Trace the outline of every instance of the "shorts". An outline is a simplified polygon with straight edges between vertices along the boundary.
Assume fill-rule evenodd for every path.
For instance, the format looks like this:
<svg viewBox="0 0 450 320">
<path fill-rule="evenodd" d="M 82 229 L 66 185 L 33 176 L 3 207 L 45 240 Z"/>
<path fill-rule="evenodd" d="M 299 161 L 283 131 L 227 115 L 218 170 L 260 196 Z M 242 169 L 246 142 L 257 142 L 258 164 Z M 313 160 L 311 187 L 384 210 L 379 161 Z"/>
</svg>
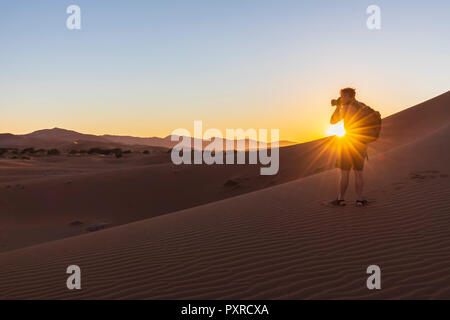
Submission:
<svg viewBox="0 0 450 320">
<path fill-rule="evenodd" d="M 352 168 L 357 171 L 362 171 L 364 168 L 365 159 L 367 158 L 367 145 L 362 143 L 352 143 L 352 144 L 343 142 L 339 147 L 337 154 L 336 167 L 345 170 L 351 170 Z"/>
</svg>

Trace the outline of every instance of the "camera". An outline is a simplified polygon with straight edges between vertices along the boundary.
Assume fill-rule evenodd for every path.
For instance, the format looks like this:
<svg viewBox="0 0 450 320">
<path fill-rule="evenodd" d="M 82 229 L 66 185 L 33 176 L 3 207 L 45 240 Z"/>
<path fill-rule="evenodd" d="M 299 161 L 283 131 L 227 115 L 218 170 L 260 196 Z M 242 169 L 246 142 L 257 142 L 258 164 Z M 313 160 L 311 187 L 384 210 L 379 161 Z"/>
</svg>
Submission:
<svg viewBox="0 0 450 320">
<path fill-rule="evenodd" d="M 340 96 L 338 99 L 332 99 L 331 101 L 331 105 L 334 106 L 340 106 L 342 105 Z"/>
</svg>

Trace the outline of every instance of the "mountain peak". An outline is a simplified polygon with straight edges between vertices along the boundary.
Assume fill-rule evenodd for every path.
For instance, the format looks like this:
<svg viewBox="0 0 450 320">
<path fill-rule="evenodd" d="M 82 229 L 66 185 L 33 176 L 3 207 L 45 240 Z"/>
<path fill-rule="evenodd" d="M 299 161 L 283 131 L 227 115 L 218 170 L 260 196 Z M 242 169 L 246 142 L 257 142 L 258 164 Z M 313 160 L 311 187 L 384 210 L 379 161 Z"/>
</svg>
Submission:
<svg viewBox="0 0 450 320">
<path fill-rule="evenodd" d="M 37 135 L 45 133 L 74 133 L 78 134 L 78 132 L 71 130 L 64 129 L 62 128 L 55 127 L 51 129 L 45 129 L 37 130 L 27 135 Z"/>
</svg>

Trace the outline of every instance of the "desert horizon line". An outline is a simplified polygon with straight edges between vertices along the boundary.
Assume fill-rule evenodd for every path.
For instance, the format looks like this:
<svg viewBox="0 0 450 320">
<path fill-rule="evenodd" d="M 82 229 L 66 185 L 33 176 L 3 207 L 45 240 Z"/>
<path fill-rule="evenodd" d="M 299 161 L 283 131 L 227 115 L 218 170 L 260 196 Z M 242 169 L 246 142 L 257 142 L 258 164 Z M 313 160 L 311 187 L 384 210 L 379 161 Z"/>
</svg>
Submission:
<svg viewBox="0 0 450 320">
<path fill-rule="evenodd" d="M 99 137 L 106 136 L 125 137 L 143 139 L 169 139 L 173 134 L 169 134 L 164 136 L 144 136 L 127 134 L 113 133 L 101 133 L 103 134 L 96 133 L 84 132 L 81 130 L 64 128 L 56 126 L 52 128 L 46 128 L 34 130 L 30 132 L 24 133 L 0 132 L 1 135 L 9 134 L 17 136 L 23 136 L 32 134 L 41 131 L 48 131 L 58 129 L 86 135 L 90 135 Z M 308 138 L 304 140 L 292 139 L 282 139 L 276 140 L 280 142 L 295 144 L 306 143 L 325 138 L 332 135 L 323 133 L 325 134 L 312 138 Z M 393 116 L 408 109 L 412 108 L 430 100 L 437 98 L 450 92 L 450 89 L 444 92 L 435 96 L 419 102 L 393 113 L 386 116 L 381 115 L 383 119 Z M 277 142 L 275 140 L 267 141 L 257 140 L 258 142 L 262 142 L 266 143 Z M 203 138 L 195 137 L 191 135 L 192 136 L 185 136 L 194 139 L 199 139 L 206 140 Z M 213 135 L 211 138 L 215 138 Z M 222 138 L 225 140 L 227 138 Z"/>
<path fill-rule="evenodd" d="M 26 133 L 19 133 L 21 134 L 6 132 L 0 132 L 0 135 L 4 135 L 25 136 L 33 134 L 39 132 L 58 130 L 79 134 L 100 137 L 108 137 L 106 136 L 117 137 L 134 138 L 141 139 L 169 139 L 173 136 L 190 138 L 193 139 L 197 139 L 205 141 L 208 141 L 207 138 L 202 138 L 189 135 L 170 134 L 166 136 L 137 136 L 125 134 L 114 134 L 110 133 L 100 134 L 90 133 L 60 127 L 56 126 L 52 128 L 45 128 L 36 130 Z M 247 137 L 244 139 L 233 139 L 238 141 L 243 140 L 247 140 L 261 142 L 266 143 L 277 142 L 288 142 L 294 144 L 299 143 L 303 143 L 296 140 L 290 139 L 281 139 L 268 141 L 256 140 Z M 226 140 L 230 140 L 225 137 L 211 136 L 210 139 L 216 138 Z M 306 142 L 315 140 L 315 139 L 306 141 Z"/>
</svg>

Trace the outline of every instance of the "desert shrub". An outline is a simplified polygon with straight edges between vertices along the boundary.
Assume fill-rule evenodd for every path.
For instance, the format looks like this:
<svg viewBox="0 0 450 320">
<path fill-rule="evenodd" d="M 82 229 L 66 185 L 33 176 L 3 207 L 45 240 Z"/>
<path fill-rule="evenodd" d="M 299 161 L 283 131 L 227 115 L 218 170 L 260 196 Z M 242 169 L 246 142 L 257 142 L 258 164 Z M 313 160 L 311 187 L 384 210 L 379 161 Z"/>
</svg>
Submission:
<svg viewBox="0 0 450 320">
<path fill-rule="evenodd" d="M 117 156 L 117 154 L 122 154 L 122 150 L 119 148 L 115 148 L 113 149 L 109 149 L 107 150 L 107 154 L 113 154 Z"/>
<path fill-rule="evenodd" d="M 102 149 L 100 148 L 91 148 L 86 152 L 89 154 L 100 154 L 102 151 Z"/>
<path fill-rule="evenodd" d="M 77 150 L 72 149 L 69 153 L 71 155 L 73 155 L 79 153 Z"/>
<path fill-rule="evenodd" d="M 123 151 L 123 154 L 130 154 L 131 152 L 131 150 L 127 150 Z"/>
<path fill-rule="evenodd" d="M 47 150 L 47 155 L 51 156 L 55 156 L 60 155 L 60 151 L 57 149 L 51 149 Z"/>
<path fill-rule="evenodd" d="M 30 153 L 35 153 L 35 149 L 31 147 L 32 148 L 26 148 L 21 151 L 21 154 Z"/>
<path fill-rule="evenodd" d="M 88 154 L 94 154 L 111 155 L 115 155 L 117 158 L 122 157 L 123 154 L 126 153 L 131 153 L 131 150 L 123 151 L 119 148 L 108 149 L 104 149 L 96 147 L 97 148 L 92 148 L 87 151 Z"/>
<path fill-rule="evenodd" d="M 47 150 L 45 149 L 37 149 L 39 150 L 34 150 L 33 154 L 38 155 L 45 155 L 47 154 Z"/>
<path fill-rule="evenodd" d="M 149 151 L 148 150 L 144 150 L 143 153 L 144 154 L 149 154 Z"/>
<path fill-rule="evenodd" d="M 29 152 L 27 151 L 31 148 L 27 148 L 23 149 L 21 152 L 20 150 L 20 154 L 25 154 L 23 153 Z"/>
</svg>

